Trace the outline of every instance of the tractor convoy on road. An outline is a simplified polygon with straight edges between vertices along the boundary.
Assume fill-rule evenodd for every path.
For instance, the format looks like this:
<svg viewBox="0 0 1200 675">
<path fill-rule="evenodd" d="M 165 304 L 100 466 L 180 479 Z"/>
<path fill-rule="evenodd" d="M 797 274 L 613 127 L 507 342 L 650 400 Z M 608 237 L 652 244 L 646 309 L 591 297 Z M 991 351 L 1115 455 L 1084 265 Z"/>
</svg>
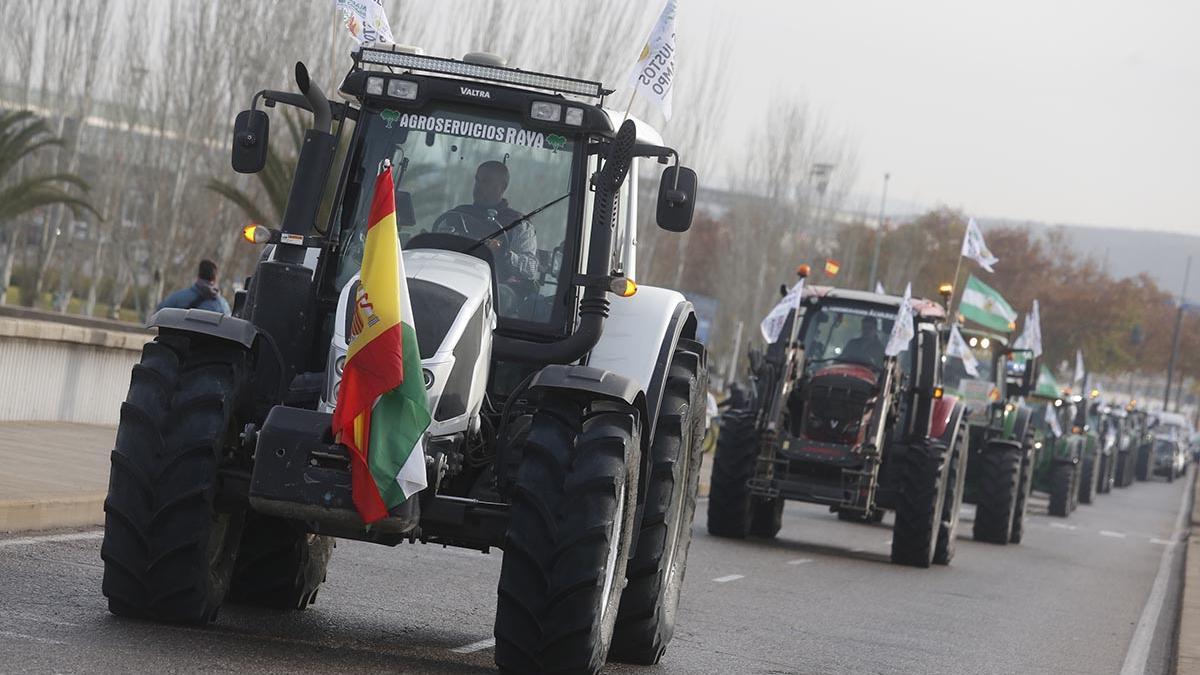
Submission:
<svg viewBox="0 0 1200 675">
<path fill-rule="evenodd" d="M 675 630 L 701 476 L 709 361 L 693 305 L 678 291 L 635 284 L 637 260 L 638 181 L 663 164 L 653 218 L 666 232 L 690 229 L 698 179 L 654 128 L 604 104 L 611 92 L 600 83 L 512 68 L 488 53 L 438 59 L 395 45 L 361 47 L 333 99 L 297 64 L 294 91 L 259 90 L 234 124 L 232 165 L 241 174 L 263 171 L 270 151 L 270 107 L 292 107 L 310 120 L 279 229 L 251 227 L 244 234 L 264 249 L 231 317 L 198 309 L 162 309 L 151 322 L 158 332 L 134 368 L 112 458 L 102 555 L 107 606 L 117 616 L 180 623 L 210 623 L 226 602 L 300 611 L 316 601 L 338 537 L 392 546 L 425 543 L 504 553 L 496 586 L 495 661 L 505 673 L 596 673 L 608 659 L 654 665 L 667 653 Z M 764 327 L 765 341 L 750 350 L 741 396 L 722 405 L 706 512 L 707 532 L 732 539 L 777 537 L 788 500 L 820 504 L 847 523 L 876 524 L 890 517 L 892 563 L 922 568 L 952 564 L 964 503 L 974 505 L 973 538 L 1001 546 L 1022 543 L 1032 491 L 1048 494 L 1050 515 L 1064 517 L 1110 490 L 1157 476 L 1173 481 L 1185 470 L 1186 419 L 1104 402 L 1093 388 L 1060 389 L 1042 361 L 1040 328 L 1017 335 L 1015 322 L 976 324 L 979 298 L 949 285 L 938 300 L 810 284 L 804 267 Z"/>
</svg>

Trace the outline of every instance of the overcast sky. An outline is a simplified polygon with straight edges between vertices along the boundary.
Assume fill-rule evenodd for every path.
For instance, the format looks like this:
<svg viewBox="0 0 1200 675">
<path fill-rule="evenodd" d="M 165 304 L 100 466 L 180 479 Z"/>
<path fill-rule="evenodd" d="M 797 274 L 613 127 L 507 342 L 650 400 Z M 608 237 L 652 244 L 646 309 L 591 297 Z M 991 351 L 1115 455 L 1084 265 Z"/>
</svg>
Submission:
<svg viewBox="0 0 1200 675">
<path fill-rule="evenodd" d="M 1200 0 L 1010 0 L 1001 3 L 972 0 L 680 0 L 680 38 L 701 43 L 713 21 L 733 34 L 728 66 L 735 71 L 724 139 L 736 151 L 749 129 L 763 120 L 763 107 L 778 89 L 800 94 L 858 143 L 861 170 L 856 192 L 879 194 L 884 171 L 892 172 L 891 196 L 926 205 L 945 203 L 978 215 L 1200 233 Z M 680 68 L 687 68 L 682 44 Z"/>
</svg>

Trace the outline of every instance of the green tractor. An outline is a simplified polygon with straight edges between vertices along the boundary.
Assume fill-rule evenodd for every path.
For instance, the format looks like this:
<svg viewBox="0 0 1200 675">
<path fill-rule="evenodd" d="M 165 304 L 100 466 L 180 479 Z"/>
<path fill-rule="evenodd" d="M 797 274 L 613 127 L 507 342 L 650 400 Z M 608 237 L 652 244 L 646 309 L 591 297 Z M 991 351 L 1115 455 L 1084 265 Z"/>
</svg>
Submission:
<svg viewBox="0 0 1200 675">
<path fill-rule="evenodd" d="M 1041 362 L 1030 351 L 1011 348 L 1006 335 L 974 328 L 961 328 L 962 336 L 978 361 L 978 374 L 968 374 L 960 358 L 947 361 L 945 381 L 947 392 L 957 395 L 967 403 L 971 453 L 967 464 L 965 501 L 977 505 L 972 535 L 976 540 L 999 544 L 1020 543 L 1023 536 L 1023 527 L 1035 457 L 1032 411 L 1024 402 L 1024 398 L 1033 392 Z"/>
<path fill-rule="evenodd" d="M 1034 432 L 1034 446 L 1036 455 L 1032 477 L 1032 489 L 1049 495 L 1049 512 L 1052 516 L 1067 517 L 1078 507 L 1078 487 L 1081 476 L 1082 441 L 1069 433 L 1074 415 L 1074 405 L 1069 398 L 1062 397 L 1060 388 L 1052 373 L 1043 368 L 1038 379 L 1038 384 L 1030 398 L 1034 408 L 1032 420 Z"/>
<path fill-rule="evenodd" d="M 1075 413 L 1071 427 L 1071 435 L 1079 437 L 1082 441 L 1081 468 L 1081 477 L 1078 487 L 1078 501 L 1083 504 L 1091 504 L 1097 494 L 1108 491 L 1103 489 L 1105 481 L 1101 479 L 1106 471 L 1106 460 L 1103 444 L 1098 433 L 1100 418 L 1099 403 L 1095 400 L 1099 395 L 1098 390 L 1092 390 L 1089 395 L 1075 394 L 1071 399 L 1075 406 Z M 1088 390 L 1085 381 L 1084 391 Z"/>
</svg>

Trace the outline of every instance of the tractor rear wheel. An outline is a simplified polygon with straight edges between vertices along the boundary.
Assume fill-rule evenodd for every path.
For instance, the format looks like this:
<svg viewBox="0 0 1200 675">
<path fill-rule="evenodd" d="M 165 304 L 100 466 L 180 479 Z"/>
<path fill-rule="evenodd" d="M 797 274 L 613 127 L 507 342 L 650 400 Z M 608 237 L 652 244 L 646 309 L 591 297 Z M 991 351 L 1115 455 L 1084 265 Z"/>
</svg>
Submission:
<svg viewBox="0 0 1200 675">
<path fill-rule="evenodd" d="M 754 474 L 759 448 L 759 436 L 755 429 L 755 415 L 752 410 L 740 409 L 730 409 L 724 413 L 721 419 L 721 428 L 714 457 L 707 514 L 707 528 L 710 535 L 734 538 L 744 538 L 749 534 L 752 516 L 752 502 L 748 483 Z"/>
<path fill-rule="evenodd" d="M 562 396 L 548 397 L 533 416 L 521 450 L 522 459 L 511 492 L 510 519 L 504 546 L 494 630 L 496 639 L 495 660 L 502 672 L 520 673 L 560 672 L 597 673 L 604 664 L 609 650 L 625 580 L 636 512 L 640 426 L 636 409 L 621 402 L 582 400 Z"/>
<path fill-rule="evenodd" d="M 1076 468 L 1074 463 L 1056 463 L 1052 468 L 1051 487 L 1048 511 L 1050 515 L 1058 517 L 1068 517 L 1070 514 Z"/>
<path fill-rule="evenodd" d="M 1143 444 L 1136 449 L 1135 475 L 1137 480 L 1142 481 L 1146 481 L 1150 480 L 1151 470 L 1151 446 L 1148 444 Z"/>
<path fill-rule="evenodd" d="M 989 444 L 972 459 L 979 462 L 979 486 L 973 532 L 974 540 L 1000 544 L 1009 544 L 1020 481 L 1023 449 L 1002 441 Z"/>
<path fill-rule="evenodd" d="M 770 539 L 776 537 L 782 526 L 782 516 L 785 500 L 781 498 L 757 498 L 753 498 L 750 531 L 750 535 Z"/>
<path fill-rule="evenodd" d="M 1111 454 L 1105 454 L 1101 451 L 1098 466 L 1098 479 L 1096 489 L 1096 494 L 1105 494 L 1109 493 L 1111 489 L 1110 474 L 1112 467 L 1113 458 Z"/>
<path fill-rule="evenodd" d="M 683 345 L 674 353 L 651 445 L 651 474 L 648 479 L 643 517 L 635 557 L 629 561 L 610 653 L 612 660 L 648 665 L 659 662 L 672 637 L 691 538 L 698 484 L 704 428 L 704 396 L 707 389 L 707 372 L 704 366 L 703 346 Z"/>
<path fill-rule="evenodd" d="M 1081 460 L 1081 470 L 1078 494 L 1078 503 L 1091 504 L 1094 496 L 1097 482 L 1097 461 L 1094 453 L 1088 452 Z"/>
<path fill-rule="evenodd" d="M 961 423 L 955 438 L 955 446 L 952 450 L 946 482 L 947 486 L 945 493 L 933 562 L 940 565 L 949 565 L 955 554 L 959 518 L 965 490 L 966 465 L 969 439 L 968 426 Z"/>
<path fill-rule="evenodd" d="M 105 506 L 105 529 L 101 552 L 104 568 L 102 590 L 114 615 L 177 622 L 203 623 L 214 619 L 227 592 L 241 535 L 244 513 L 219 511 L 215 504 L 219 464 L 237 437 L 234 414 L 247 389 L 249 367 L 247 351 L 231 343 L 164 334 L 144 346 L 140 362 L 134 366 L 127 400 L 122 405 Z"/>
<path fill-rule="evenodd" d="M 919 443 L 906 447 L 896 459 L 895 475 L 899 483 L 895 501 L 895 519 L 890 560 L 896 564 L 926 568 L 931 565 L 936 547 L 947 483 L 948 468 L 945 459 L 948 452 L 941 444 Z"/>
<path fill-rule="evenodd" d="M 315 601 L 319 586 L 325 579 L 327 565 L 334 547 L 333 538 L 308 533 L 290 521 L 251 512 L 246 515 L 246 521 L 233 573 L 229 600 L 234 602 L 278 609 L 302 610 Z"/>
<path fill-rule="evenodd" d="M 1021 543 L 1023 536 L 1023 527 L 1028 505 L 1028 499 L 1031 492 L 1033 467 L 1035 459 L 1032 443 L 1027 441 L 1022 457 L 1019 482 L 1010 535 L 1010 543 L 1017 544 Z"/>
</svg>

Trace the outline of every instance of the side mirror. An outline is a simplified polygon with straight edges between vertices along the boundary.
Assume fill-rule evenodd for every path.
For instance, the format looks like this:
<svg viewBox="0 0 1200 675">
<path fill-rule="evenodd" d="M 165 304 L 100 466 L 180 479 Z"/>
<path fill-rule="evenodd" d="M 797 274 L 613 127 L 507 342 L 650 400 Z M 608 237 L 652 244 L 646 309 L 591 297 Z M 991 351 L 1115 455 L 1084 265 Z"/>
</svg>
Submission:
<svg viewBox="0 0 1200 675">
<path fill-rule="evenodd" d="M 690 229 L 694 212 L 698 181 L 696 172 L 689 168 L 676 165 L 663 170 L 659 188 L 656 221 L 660 228 L 673 232 L 685 232 Z"/>
<path fill-rule="evenodd" d="M 411 227 L 417 224 L 411 193 L 407 191 L 397 189 L 394 196 L 395 206 L 395 216 L 398 227 Z"/>
<path fill-rule="evenodd" d="M 237 115 L 234 128 L 231 159 L 232 167 L 235 171 L 245 174 L 257 173 L 264 168 L 267 158 L 269 131 L 269 118 L 266 112 L 259 110 L 244 110 Z"/>
</svg>

